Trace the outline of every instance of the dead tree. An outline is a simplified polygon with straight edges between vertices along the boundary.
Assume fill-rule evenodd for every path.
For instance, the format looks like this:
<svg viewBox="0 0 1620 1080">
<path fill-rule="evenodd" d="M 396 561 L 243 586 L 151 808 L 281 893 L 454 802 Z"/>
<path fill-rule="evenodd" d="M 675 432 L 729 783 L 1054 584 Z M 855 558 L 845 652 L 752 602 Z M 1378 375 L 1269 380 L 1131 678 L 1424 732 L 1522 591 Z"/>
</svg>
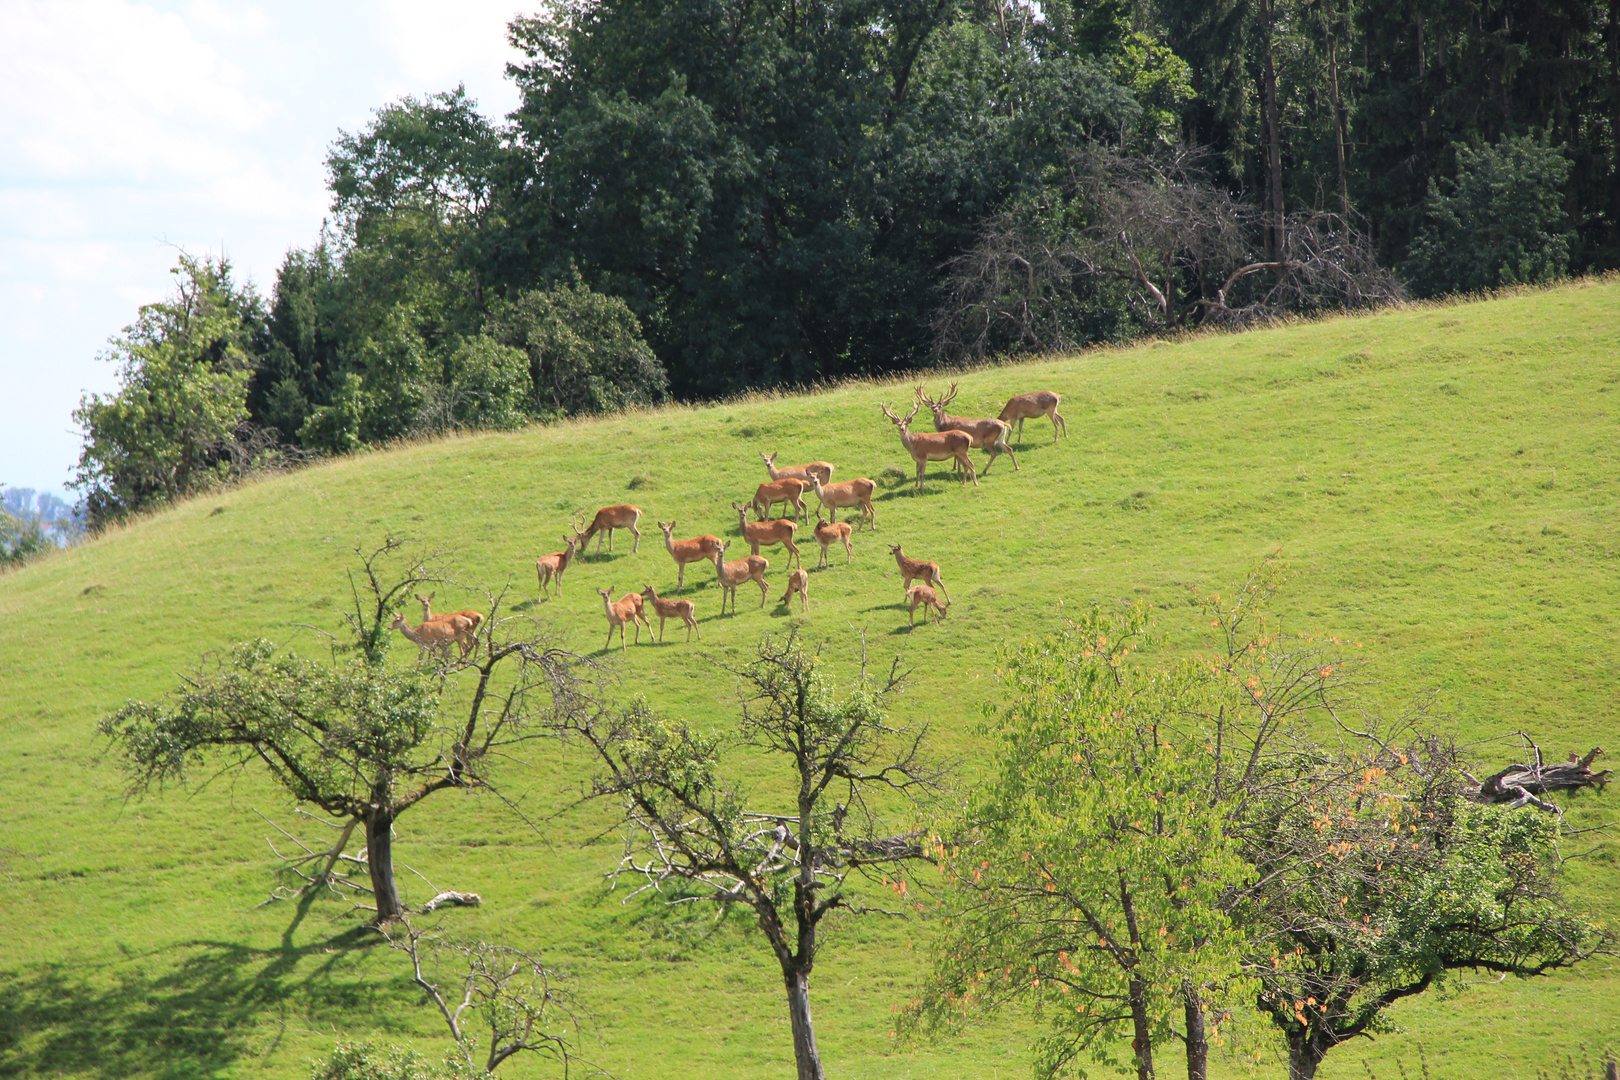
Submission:
<svg viewBox="0 0 1620 1080">
<path fill-rule="evenodd" d="M 1572 751 L 1567 762 L 1548 765 L 1544 763 L 1540 747 L 1520 733 L 1533 752 L 1533 764 L 1513 763 L 1481 781 L 1470 774 L 1464 773 L 1475 786 L 1464 794 L 1473 801 L 1517 807 L 1528 805 L 1553 813 L 1562 813 L 1561 808 L 1543 797 L 1551 794 L 1594 788 L 1602 792 L 1613 770 L 1594 771 L 1590 766 L 1603 752 L 1602 747 L 1594 747 L 1582 758 Z"/>
</svg>

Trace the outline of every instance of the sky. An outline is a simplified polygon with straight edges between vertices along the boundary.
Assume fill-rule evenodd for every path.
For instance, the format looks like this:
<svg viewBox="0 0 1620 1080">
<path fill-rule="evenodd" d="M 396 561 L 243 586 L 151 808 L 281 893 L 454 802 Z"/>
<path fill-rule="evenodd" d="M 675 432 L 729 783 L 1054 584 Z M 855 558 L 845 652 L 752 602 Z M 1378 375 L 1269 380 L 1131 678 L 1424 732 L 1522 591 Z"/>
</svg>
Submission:
<svg viewBox="0 0 1620 1080">
<path fill-rule="evenodd" d="M 464 85 L 486 116 L 502 117 L 518 103 L 503 67 L 518 56 L 506 42 L 505 25 L 514 14 L 537 6 L 520 0 L 321 0 L 138 2 L 127 0 L 0 0 L 0 485 L 61 492 L 72 477 L 82 439 L 70 416 L 84 394 L 113 392 L 117 366 L 101 358 L 110 339 L 134 321 L 140 306 L 168 295 L 178 253 L 227 256 L 239 281 L 249 279 L 267 295 L 287 249 L 314 244 L 329 206 L 323 162 L 339 132 L 362 129 L 382 104 Z"/>
</svg>

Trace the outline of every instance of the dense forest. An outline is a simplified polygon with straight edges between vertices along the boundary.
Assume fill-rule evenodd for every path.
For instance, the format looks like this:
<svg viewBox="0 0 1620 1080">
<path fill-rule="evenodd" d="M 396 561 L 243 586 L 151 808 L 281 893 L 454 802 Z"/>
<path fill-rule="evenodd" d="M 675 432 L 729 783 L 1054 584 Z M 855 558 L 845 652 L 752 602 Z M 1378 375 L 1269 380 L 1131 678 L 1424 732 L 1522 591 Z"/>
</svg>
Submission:
<svg viewBox="0 0 1620 1080">
<path fill-rule="evenodd" d="M 290 250 L 267 296 L 234 281 L 226 264 L 182 258 L 177 296 L 146 308 L 110 351 L 125 369 L 119 394 L 86 398 L 76 417 L 88 433 L 79 478 L 93 525 L 276 459 L 342 451 L 419 431 L 508 426 L 580 413 L 1128 338 L 1141 333 L 1495 287 L 1620 266 L 1620 1 L 1250 0 L 1082 0 L 1051 6 L 990 0 L 555 0 L 509 26 L 521 106 L 497 121 L 457 89 L 381 106 L 366 129 L 339 135 L 328 154 L 331 218 L 311 247 Z"/>
</svg>

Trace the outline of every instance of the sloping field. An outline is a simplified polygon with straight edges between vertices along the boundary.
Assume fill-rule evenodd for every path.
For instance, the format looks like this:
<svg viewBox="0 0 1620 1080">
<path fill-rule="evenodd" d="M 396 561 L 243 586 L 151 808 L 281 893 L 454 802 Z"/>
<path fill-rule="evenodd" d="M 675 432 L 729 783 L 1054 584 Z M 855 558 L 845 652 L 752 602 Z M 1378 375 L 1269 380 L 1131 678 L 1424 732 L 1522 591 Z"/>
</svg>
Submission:
<svg viewBox="0 0 1620 1080">
<path fill-rule="evenodd" d="M 354 550 L 400 534 L 447 553 L 442 565 L 471 586 L 511 583 L 524 608 L 571 648 L 599 653 L 606 626 L 595 587 L 674 589 L 675 574 L 653 519 L 677 518 L 677 537 L 738 532 L 730 505 L 765 479 L 760 450 L 879 480 L 878 533 L 857 533 L 854 564 L 813 572 L 808 617 L 775 605 L 787 579 L 781 549 L 770 549 L 770 603 L 743 585 L 738 615 L 721 618 L 713 572 L 688 568 L 704 640 L 611 650 L 624 692 L 708 725 L 732 722 L 735 682 L 714 664 L 744 660 L 763 633 L 798 624 L 849 678 L 862 630 L 877 661 L 902 651 L 916 681 L 893 711 L 934 720 L 941 755 L 974 756 L 981 705 L 996 698 L 996 649 L 1050 631 L 1075 607 L 1146 599 L 1178 651 L 1204 644 L 1188 588 L 1226 589 L 1265 553 L 1280 549 L 1291 570 L 1280 608 L 1291 628 L 1358 641 L 1376 676 L 1375 704 L 1395 712 L 1432 692 L 1445 729 L 1470 742 L 1526 731 L 1555 756 L 1601 744 L 1619 751 L 1620 285 L 1611 280 L 1492 300 L 1089 354 L 965 375 L 953 413 L 992 416 L 1009 394 L 1042 387 L 1061 392 L 1070 437 L 1055 442 L 1045 419 L 1025 424 L 1016 473 L 1005 460 L 965 491 L 936 465 L 921 498 L 910 494 L 911 466 L 876 402 L 905 402 L 910 386 L 854 385 L 808 396 L 685 409 L 426 444 L 343 460 L 201 499 L 0 579 L 0 1076 L 303 1076 L 340 1032 L 443 1049 L 442 1026 L 398 962 L 341 903 L 258 905 L 273 884 L 264 815 L 292 828 L 287 800 L 257 777 L 223 776 L 131 803 L 94 723 L 129 697 L 160 697 L 201 654 L 256 635 L 316 653 L 347 599 Z M 592 809 L 548 817 L 539 836 L 491 800 L 441 794 L 400 819 L 395 850 L 408 899 L 423 900 L 433 886 L 481 892 L 486 906 L 452 915 L 460 928 L 538 949 L 570 974 L 592 1016 L 585 1053 L 619 1078 L 786 1076 L 792 1055 L 775 962 L 736 916 L 718 923 L 604 891 L 619 845 Z M 1434 1076 L 1555 1074 L 1564 1053 L 1620 1044 L 1620 966 L 1603 961 L 1535 983 L 1474 981 L 1461 996 L 1407 1001 L 1391 1014 L 1406 1030 L 1330 1054 L 1325 1078 L 1416 1072 L 1420 1045 Z M 1027 1076 L 1027 1025 L 998 1021 L 945 1046 L 895 1050 L 889 1010 L 911 994 L 930 929 L 926 921 L 844 923 L 819 959 L 813 994 L 820 1042 L 832 1076 Z M 555 549 L 572 513 L 626 500 L 643 507 L 641 552 L 620 532 L 611 554 L 577 560 L 557 601 L 534 602 L 534 557 Z M 509 769 L 504 782 L 538 818 L 565 808 L 586 778 L 582 760 L 556 745 Z M 947 620 L 908 632 L 890 543 L 941 564 L 954 604 Z M 1620 924 L 1620 843 L 1569 864 L 1574 897 Z M 1613 791 L 1572 806 L 1577 826 L 1620 815 Z M 439 589 L 440 610 L 482 602 L 476 590 Z M 1512 743 L 1479 746 L 1481 762 L 1506 764 Z M 501 1075 L 544 1075 L 517 1059 Z"/>
</svg>

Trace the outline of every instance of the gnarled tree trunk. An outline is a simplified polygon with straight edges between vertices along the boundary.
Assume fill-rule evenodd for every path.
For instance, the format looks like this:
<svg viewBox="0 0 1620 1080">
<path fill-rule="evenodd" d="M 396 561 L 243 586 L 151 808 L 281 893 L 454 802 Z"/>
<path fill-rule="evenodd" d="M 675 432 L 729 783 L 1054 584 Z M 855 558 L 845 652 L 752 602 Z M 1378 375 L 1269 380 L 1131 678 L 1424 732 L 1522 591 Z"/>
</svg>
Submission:
<svg viewBox="0 0 1620 1080">
<path fill-rule="evenodd" d="M 386 810 L 378 810 L 366 818 L 367 863 L 375 901 L 377 924 L 397 918 L 404 913 L 404 906 L 398 892 L 393 870 L 391 846 L 394 815 Z"/>
<path fill-rule="evenodd" d="M 826 1080 L 816 1044 L 811 1014 L 808 988 L 809 972 L 802 970 L 784 972 L 798 1080 Z"/>
</svg>

